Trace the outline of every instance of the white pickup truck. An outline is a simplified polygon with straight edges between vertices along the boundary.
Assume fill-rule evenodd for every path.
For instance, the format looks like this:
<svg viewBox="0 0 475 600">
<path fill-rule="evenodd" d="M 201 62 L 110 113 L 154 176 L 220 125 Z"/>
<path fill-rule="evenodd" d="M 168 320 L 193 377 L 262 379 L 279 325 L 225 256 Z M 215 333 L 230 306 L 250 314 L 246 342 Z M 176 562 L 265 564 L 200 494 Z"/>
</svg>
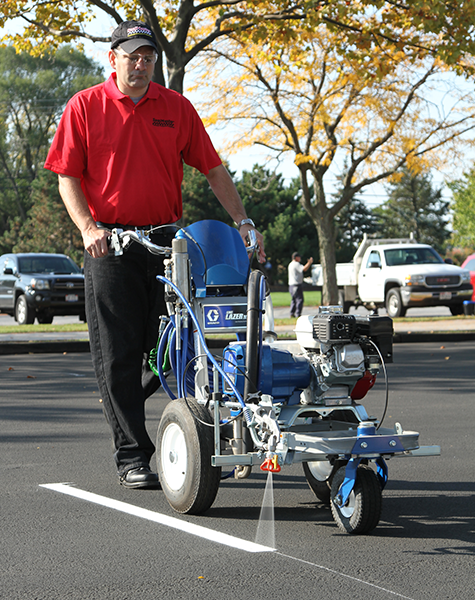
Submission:
<svg viewBox="0 0 475 600">
<path fill-rule="evenodd" d="M 431 246 L 417 243 L 413 237 L 405 239 L 372 239 L 365 235 L 351 263 L 341 263 L 336 266 L 337 283 L 339 290 L 339 302 L 347 313 L 352 305 L 362 305 L 375 309 L 385 307 L 390 318 L 403 317 L 409 307 L 448 306 L 453 315 L 463 314 L 463 301 L 471 299 L 473 289 L 470 280 L 470 272 L 454 265 L 445 263 L 439 255 Z M 305 280 L 321 288 L 323 284 L 322 266 L 317 264 L 312 267 L 311 277 Z"/>
</svg>

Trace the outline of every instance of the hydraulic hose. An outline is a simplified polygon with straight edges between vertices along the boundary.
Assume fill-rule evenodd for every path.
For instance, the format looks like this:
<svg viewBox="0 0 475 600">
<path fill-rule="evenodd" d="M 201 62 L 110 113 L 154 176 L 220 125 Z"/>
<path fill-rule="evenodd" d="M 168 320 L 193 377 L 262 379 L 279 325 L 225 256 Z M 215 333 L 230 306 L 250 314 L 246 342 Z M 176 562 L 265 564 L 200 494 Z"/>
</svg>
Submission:
<svg viewBox="0 0 475 600">
<path fill-rule="evenodd" d="M 157 364 L 158 374 L 162 388 L 168 395 L 172 399 L 176 398 L 168 385 L 165 375 L 163 371 L 163 367 L 165 354 L 169 339 L 169 335 L 173 333 L 174 329 L 174 323 L 170 320 L 163 333 L 160 340 L 158 349 L 157 358 Z"/>
<path fill-rule="evenodd" d="M 251 411 L 247 407 L 241 395 L 237 389 L 234 383 L 229 376 L 222 368 L 208 349 L 204 336 L 198 321 L 189 303 L 179 288 L 172 282 L 168 279 L 158 274 L 157 279 L 173 289 L 185 306 L 196 328 L 197 334 L 205 351 L 209 361 L 212 363 L 223 378 L 230 387 L 239 403 L 242 407 L 244 416 L 248 424 L 250 424 L 252 419 Z"/>
<path fill-rule="evenodd" d="M 260 352 L 262 341 L 262 312 L 261 289 L 261 282 L 265 275 L 260 271 L 256 270 L 251 272 L 249 279 L 248 286 L 247 328 L 246 331 L 246 356 L 245 360 L 247 377 L 245 378 L 243 395 L 246 400 L 249 395 L 258 392 L 258 378 L 260 370 Z"/>
</svg>

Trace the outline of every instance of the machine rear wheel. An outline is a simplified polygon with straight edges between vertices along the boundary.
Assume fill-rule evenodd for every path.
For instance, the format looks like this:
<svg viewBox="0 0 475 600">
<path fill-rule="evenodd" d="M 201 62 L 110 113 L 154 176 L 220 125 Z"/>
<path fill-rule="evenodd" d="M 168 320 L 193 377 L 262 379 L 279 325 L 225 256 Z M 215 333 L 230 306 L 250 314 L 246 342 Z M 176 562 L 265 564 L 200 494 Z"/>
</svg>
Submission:
<svg viewBox="0 0 475 600">
<path fill-rule="evenodd" d="M 357 470 L 355 485 L 346 504 L 339 507 L 335 502 L 339 489 L 345 478 L 345 467 L 341 467 L 336 473 L 333 479 L 331 491 L 331 508 L 334 519 L 342 531 L 353 534 L 365 534 L 373 530 L 379 522 L 382 508 L 382 495 L 380 483 L 375 472 L 368 465 L 360 465 Z"/>
<path fill-rule="evenodd" d="M 210 412 L 193 399 L 178 399 L 169 403 L 166 407 L 159 425 L 157 436 L 157 467 L 161 485 L 168 502 L 176 512 L 191 514 L 200 514 L 209 509 L 215 499 L 220 484 L 221 469 L 211 466 L 211 457 L 214 452 L 214 430 L 212 426 L 205 425 L 199 421 L 212 424 Z"/>
<path fill-rule="evenodd" d="M 313 462 L 303 463 L 303 468 L 306 479 L 309 486 L 319 500 L 326 505 L 330 505 L 331 487 L 333 468 L 331 464 L 327 461 L 311 461 Z"/>
</svg>

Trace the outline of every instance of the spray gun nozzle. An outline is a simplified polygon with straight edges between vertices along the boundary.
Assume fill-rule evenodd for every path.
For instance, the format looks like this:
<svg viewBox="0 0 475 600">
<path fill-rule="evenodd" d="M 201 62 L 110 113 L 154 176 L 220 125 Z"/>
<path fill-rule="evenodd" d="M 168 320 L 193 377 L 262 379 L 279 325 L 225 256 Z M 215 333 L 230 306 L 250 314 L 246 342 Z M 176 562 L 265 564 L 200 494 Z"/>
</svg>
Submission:
<svg viewBox="0 0 475 600">
<path fill-rule="evenodd" d="M 262 464 L 260 468 L 261 470 L 266 471 L 276 472 L 276 473 L 281 471 L 281 467 L 280 467 L 278 459 L 278 456 L 275 452 L 274 454 L 268 455 L 264 462 Z"/>
</svg>

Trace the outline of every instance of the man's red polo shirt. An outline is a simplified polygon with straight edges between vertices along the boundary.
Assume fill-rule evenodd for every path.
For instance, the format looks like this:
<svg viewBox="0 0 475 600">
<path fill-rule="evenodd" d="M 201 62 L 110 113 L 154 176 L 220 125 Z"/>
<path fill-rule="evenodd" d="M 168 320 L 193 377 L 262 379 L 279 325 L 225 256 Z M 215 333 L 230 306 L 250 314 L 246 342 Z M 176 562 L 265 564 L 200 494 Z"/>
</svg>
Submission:
<svg viewBox="0 0 475 600">
<path fill-rule="evenodd" d="M 182 216 L 181 186 L 184 162 L 205 174 L 221 163 L 196 111 L 189 101 L 181 95 L 152 82 L 146 94 L 137 105 L 117 88 L 114 73 L 106 82 L 80 92 L 69 101 L 60 122 L 44 167 L 59 174 L 79 178 L 94 219 L 102 222 L 141 225 L 173 223 Z"/>
</svg>

